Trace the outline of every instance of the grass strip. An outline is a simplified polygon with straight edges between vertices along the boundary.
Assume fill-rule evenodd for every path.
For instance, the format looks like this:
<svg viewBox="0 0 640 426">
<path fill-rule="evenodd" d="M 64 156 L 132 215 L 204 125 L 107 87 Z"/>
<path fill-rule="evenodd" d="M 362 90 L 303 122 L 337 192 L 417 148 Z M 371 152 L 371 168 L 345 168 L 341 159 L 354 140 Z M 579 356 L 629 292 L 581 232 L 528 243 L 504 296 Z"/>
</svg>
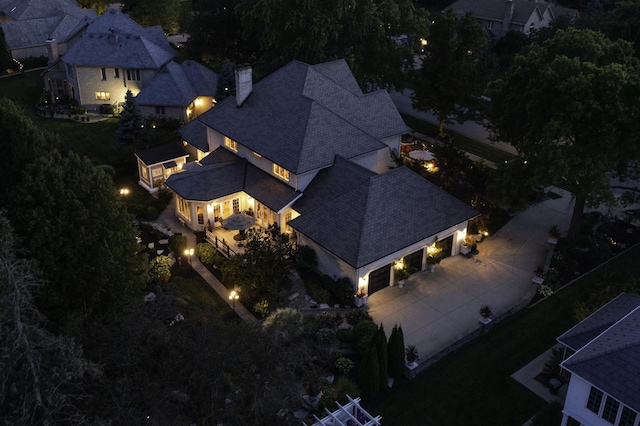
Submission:
<svg viewBox="0 0 640 426">
<path fill-rule="evenodd" d="M 485 143 L 480 142 L 460 134 L 456 132 L 453 144 L 459 149 L 478 156 L 497 164 L 516 158 L 516 156 L 510 153 Z M 437 139 L 438 137 L 438 126 L 427 122 L 407 114 L 401 114 L 405 123 L 415 131 Z"/>
</svg>

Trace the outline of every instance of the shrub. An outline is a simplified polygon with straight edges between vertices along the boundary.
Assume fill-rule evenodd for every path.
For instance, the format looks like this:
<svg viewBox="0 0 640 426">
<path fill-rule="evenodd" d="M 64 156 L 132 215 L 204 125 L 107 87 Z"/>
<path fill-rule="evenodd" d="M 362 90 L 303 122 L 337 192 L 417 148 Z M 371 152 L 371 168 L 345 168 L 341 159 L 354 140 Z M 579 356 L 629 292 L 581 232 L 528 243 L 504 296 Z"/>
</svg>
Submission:
<svg viewBox="0 0 640 426">
<path fill-rule="evenodd" d="M 332 290 L 334 295 L 338 301 L 342 305 L 352 305 L 354 300 L 354 294 L 355 292 L 354 287 L 350 279 L 346 277 L 344 277 L 337 280 L 333 286 Z"/>
<path fill-rule="evenodd" d="M 330 328 L 322 327 L 316 334 L 316 336 L 321 343 L 325 343 L 326 344 L 331 343 L 335 335 L 334 329 Z"/>
<path fill-rule="evenodd" d="M 196 245 L 196 254 L 201 262 L 204 264 L 210 265 L 219 263 L 219 260 L 221 256 L 218 252 L 217 249 L 210 244 L 206 243 L 200 243 Z"/>
<path fill-rule="evenodd" d="M 305 246 L 298 246 L 298 247 L 295 253 L 296 269 L 301 275 L 304 278 L 305 275 L 312 270 L 317 267 L 317 256 L 315 252 L 311 247 Z"/>
<path fill-rule="evenodd" d="M 335 315 L 331 313 L 327 312 L 323 312 L 315 316 L 315 322 L 318 329 L 325 328 L 333 329 L 335 326 Z"/>
<path fill-rule="evenodd" d="M 371 343 L 378 330 L 377 325 L 373 321 L 369 320 L 362 320 L 356 324 L 353 328 L 354 337 L 357 350 L 362 354 L 366 353 L 367 350 L 371 347 Z"/>
<path fill-rule="evenodd" d="M 325 289 L 319 281 L 319 277 L 314 274 L 315 278 L 311 279 L 310 276 L 305 282 L 305 292 L 314 300 L 319 303 L 328 303 L 330 295 L 328 290 Z"/>
<path fill-rule="evenodd" d="M 345 357 L 341 357 L 336 360 L 335 365 L 335 366 L 340 372 L 343 376 L 347 376 L 349 373 L 355 366 L 354 362 L 350 359 Z"/>
<path fill-rule="evenodd" d="M 186 248 L 187 244 L 187 240 L 185 236 L 181 234 L 174 234 L 168 238 L 169 246 L 170 250 L 177 256 L 181 256 Z"/>
<path fill-rule="evenodd" d="M 158 282 L 166 282 L 170 279 L 171 275 L 170 269 L 173 263 L 172 259 L 167 256 L 159 256 L 151 261 L 150 266 L 150 270 L 149 275 L 151 280 Z"/>
<path fill-rule="evenodd" d="M 347 320 L 349 324 L 354 325 L 358 323 L 363 320 L 368 320 L 372 321 L 372 319 L 370 315 L 365 310 L 359 309 L 352 309 L 347 315 Z"/>
<path fill-rule="evenodd" d="M 355 341 L 355 334 L 354 334 L 352 329 L 338 329 L 336 333 L 336 338 L 341 342 L 347 344 L 353 344 Z"/>
<path fill-rule="evenodd" d="M 267 317 L 263 323 L 263 328 L 266 332 L 271 334 L 276 341 L 283 344 L 291 343 L 300 337 L 303 331 L 303 316 L 301 312 L 292 308 L 282 308 L 277 310 Z"/>
<path fill-rule="evenodd" d="M 334 400 L 342 404 L 349 402 L 346 395 L 348 395 L 353 398 L 359 397 L 361 393 L 356 382 L 346 377 L 340 377 L 335 381 L 334 394 Z"/>
</svg>

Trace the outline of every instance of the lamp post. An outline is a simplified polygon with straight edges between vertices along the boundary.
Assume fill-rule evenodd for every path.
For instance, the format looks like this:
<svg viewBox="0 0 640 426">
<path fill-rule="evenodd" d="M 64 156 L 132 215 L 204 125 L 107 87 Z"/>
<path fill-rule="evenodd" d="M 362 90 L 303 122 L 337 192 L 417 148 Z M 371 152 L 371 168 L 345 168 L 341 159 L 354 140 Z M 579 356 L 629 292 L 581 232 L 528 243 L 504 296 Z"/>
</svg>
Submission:
<svg viewBox="0 0 640 426">
<path fill-rule="evenodd" d="M 229 296 L 229 298 L 232 302 L 232 307 L 234 314 L 235 312 L 235 301 L 239 299 L 239 295 L 237 291 L 236 290 L 232 290 Z"/>
<path fill-rule="evenodd" d="M 191 257 L 194 253 L 194 249 L 186 249 L 184 252 L 185 256 L 188 256 L 188 262 L 190 266 L 192 265 L 191 261 Z"/>
</svg>

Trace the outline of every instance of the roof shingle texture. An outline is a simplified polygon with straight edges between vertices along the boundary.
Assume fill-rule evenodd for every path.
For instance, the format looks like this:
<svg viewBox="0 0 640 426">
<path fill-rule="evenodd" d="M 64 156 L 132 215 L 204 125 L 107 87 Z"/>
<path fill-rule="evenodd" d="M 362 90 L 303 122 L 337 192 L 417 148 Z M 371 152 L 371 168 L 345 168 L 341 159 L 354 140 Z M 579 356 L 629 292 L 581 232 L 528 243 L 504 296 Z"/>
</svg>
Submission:
<svg viewBox="0 0 640 426">
<path fill-rule="evenodd" d="M 207 138 L 207 131 L 205 125 L 196 118 L 188 123 L 181 127 L 178 131 L 182 137 L 182 139 L 186 141 L 191 145 L 195 147 L 199 150 L 203 152 L 209 151 L 208 143 Z"/>
<path fill-rule="evenodd" d="M 640 307 L 637 307 L 630 313 L 582 348 L 563 363 L 564 367 L 572 373 L 577 375 L 629 407 L 636 411 L 640 411 Z"/>
<path fill-rule="evenodd" d="M 135 155 L 143 161 L 147 165 L 151 165 L 165 162 L 188 156 L 182 148 L 174 144 L 167 144 L 135 152 Z"/>
<path fill-rule="evenodd" d="M 634 309 L 640 306 L 640 296 L 626 293 L 622 293 L 585 319 L 561 335 L 556 340 L 575 351 L 579 350 Z"/>
<path fill-rule="evenodd" d="M 291 226 L 355 268 L 359 268 L 476 216 L 478 212 L 405 167 L 401 167 L 382 174 L 368 174 L 365 169 L 347 160 L 338 158 L 333 166 L 319 172 L 295 206 L 306 212 L 289 222 Z"/>
<path fill-rule="evenodd" d="M 277 179 L 223 148 L 218 148 L 201 161 L 202 166 L 195 169 L 172 175 L 167 179 L 166 184 L 182 198 L 195 201 L 211 201 L 237 192 L 244 191 L 271 209 L 277 212 L 297 198 L 301 194 Z"/>
<path fill-rule="evenodd" d="M 127 16 L 116 10 L 110 9 L 88 25 L 85 31 L 63 57 L 64 62 L 77 66 L 100 67 L 117 67 L 135 69 L 159 69 L 179 53 L 172 49 L 160 27 L 151 27 L 145 28 L 137 24 Z"/>
<path fill-rule="evenodd" d="M 385 148 L 380 139 L 409 131 L 386 92 L 363 95 L 344 61 L 336 61 L 313 66 L 297 61 L 293 61 L 253 86 L 252 92 L 239 108 L 234 97 L 229 97 L 199 118 L 203 123 L 297 175 L 331 165 L 336 154 L 350 158 Z"/>
</svg>

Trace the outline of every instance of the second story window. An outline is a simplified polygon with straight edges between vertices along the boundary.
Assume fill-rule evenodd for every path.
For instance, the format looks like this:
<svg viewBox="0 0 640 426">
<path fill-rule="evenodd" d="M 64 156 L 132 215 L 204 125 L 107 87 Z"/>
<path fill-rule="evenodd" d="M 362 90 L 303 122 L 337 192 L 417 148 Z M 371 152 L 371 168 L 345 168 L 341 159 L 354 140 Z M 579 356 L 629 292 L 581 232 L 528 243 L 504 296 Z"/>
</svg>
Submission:
<svg viewBox="0 0 640 426">
<path fill-rule="evenodd" d="M 225 136 L 224 138 L 224 142 L 225 146 L 235 152 L 238 152 L 237 143 L 237 142 Z"/>
<path fill-rule="evenodd" d="M 127 76 L 127 80 L 138 81 L 142 80 L 141 79 L 140 74 L 140 70 L 128 69 L 126 71 Z"/>
<path fill-rule="evenodd" d="M 114 78 L 119 78 L 119 68 L 114 68 Z"/>
<path fill-rule="evenodd" d="M 278 165 L 274 163 L 273 166 L 273 171 L 275 175 L 280 177 L 281 178 L 286 181 L 289 181 L 289 171 Z"/>
<path fill-rule="evenodd" d="M 106 80 L 107 79 L 106 74 L 106 68 L 101 68 L 101 78 L 102 80 Z"/>
<path fill-rule="evenodd" d="M 158 115 L 164 115 L 165 113 L 165 106 L 155 106 L 155 113 Z"/>
</svg>

